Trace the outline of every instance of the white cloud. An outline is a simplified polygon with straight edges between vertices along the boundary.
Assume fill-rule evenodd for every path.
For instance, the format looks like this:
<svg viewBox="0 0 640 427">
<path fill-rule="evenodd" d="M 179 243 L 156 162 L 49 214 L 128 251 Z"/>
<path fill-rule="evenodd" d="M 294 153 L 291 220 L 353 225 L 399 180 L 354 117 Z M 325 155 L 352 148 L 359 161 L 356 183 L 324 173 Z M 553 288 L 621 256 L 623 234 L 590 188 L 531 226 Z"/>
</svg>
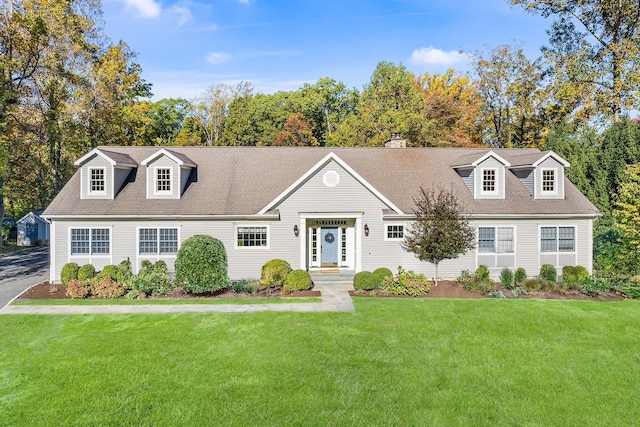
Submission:
<svg viewBox="0 0 640 427">
<path fill-rule="evenodd" d="M 153 0 L 117 0 L 124 3 L 128 9 L 133 9 L 137 11 L 142 17 L 149 18 L 154 18 L 160 15 L 161 10 L 161 6 Z"/>
<path fill-rule="evenodd" d="M 211 63 L 212 64 L 220 64 L 228 61 L 229 59 L 229 55 L 223 52 L 210 52 L 206 57 L 207 62 Z"/>
<path fill-rule="evenodd" d="M 189 8 L 182 6 L 175 5 L 168 10 L 177 16 L 178 20 L 177 28 L 181 27 L 185 23 L 193 18 L 193 16 Z"/>
<path fill-rule="evenodd" d="M 463 63 L 469 61 L 469 56 L 459 51 L 450 51 L 446 52 L 430 46 L 428 47 L 424 47 L 417 50 L 414 50 L 411 56 L 411 62 L 416 65 L 430 65 L 451 66 L 459 63 Z"/>
</svg>

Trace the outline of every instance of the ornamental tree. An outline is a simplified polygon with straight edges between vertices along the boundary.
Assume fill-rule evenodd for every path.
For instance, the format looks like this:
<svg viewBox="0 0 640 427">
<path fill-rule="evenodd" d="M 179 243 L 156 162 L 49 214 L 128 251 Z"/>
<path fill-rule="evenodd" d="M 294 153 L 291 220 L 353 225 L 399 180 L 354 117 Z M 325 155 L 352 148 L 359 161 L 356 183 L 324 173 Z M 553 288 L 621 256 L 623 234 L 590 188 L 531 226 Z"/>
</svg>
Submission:
<svg viewBox="0 0 640 427">
<path fill-rule="evenodd" d="M 436 269 L 435 282 L 436 287 L 438 283 L 438 266 L 441 261 L 447 259 L 454 259 L 475 247 L 475 232 L 469 223 L 468 217 L 462 213 L 463 207 L 458 200 L 454 191 L 445 189 L 440 187 L 436 190 L 432 188 L 426 189 L 420 186 L 420 194 L 413 199 L 416 205 L 414 212 L 416 219 L 409 227 L 401 245 L 406 251 L 413 252 L 419 260 L 433 263 Z"/>
</svg>

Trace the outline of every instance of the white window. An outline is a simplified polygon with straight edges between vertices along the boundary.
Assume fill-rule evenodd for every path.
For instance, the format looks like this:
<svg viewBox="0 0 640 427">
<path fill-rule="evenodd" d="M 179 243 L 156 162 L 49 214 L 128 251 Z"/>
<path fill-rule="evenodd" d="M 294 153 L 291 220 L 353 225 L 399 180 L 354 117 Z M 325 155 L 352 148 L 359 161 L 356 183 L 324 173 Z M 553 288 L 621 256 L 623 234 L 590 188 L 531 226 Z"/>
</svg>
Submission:
<svg viewBox="0 0 640 427">
<path fill-rule="evenodd" d="M 172 255 L 178 253 L 178 232 L 177 228 L 140 228 L 138 233 L 139 237 L 139 255 Z"/>
<path fill-rule="evenodd" d="M 100 195 L 106 194 L 105 172 L 105 168 L 89 168 L 89 194 Z"/>
<path fill-rule="evenodd" d="M 387 225 L 386 227 L 386 231 L 385 240 L 402 240 L 404 237 L 404 225 L 402 224 L 396 224 L 394 225 Z"/>
<path fill-rule="evenodd" d="M 541 227 L 540 232 L 540 248 L 541 252 L 575 252 L 575 227 L 571 226 L 558 227 L 552 226 L 554 227 Z"/>
<path fill-rule="evenodd" d="M 478 227 L 478 252 L 483 253 L 514 253 L 514 227 Z"/>
<path fill-rule="evenodd" d="M 106 228 L 72 228 L 70 231 L 70 251 L 71 255 L 106 255 L 110 254 L 110 229 Z"/>
<path fill-rule="evenodd" d="M 542 193 L 551 193 L 556 194 L 556 169 L 542 169 Z"/>
<path fill-rule="evenodd" d="M 237 247 L 259 247 L 268 248 L 268 226 L 238 226 L 236 229 L 236 237 L 237 235 L 236 243 Z"/>
<path fill-rule="evenodd" d="M 171 193 L 172 172 L 172 168 L 156 168 L 156 182 L 155 186 L 156 194 L 166 194 Z"/>
<path fill-rule="evenodd" d="M 497 177 L 497 173 L 496 169 L 483 169 L 482 172 L 482 193 L 493 193 L 497 192 L 497 182 L 496 184 Z"/>
</svg>

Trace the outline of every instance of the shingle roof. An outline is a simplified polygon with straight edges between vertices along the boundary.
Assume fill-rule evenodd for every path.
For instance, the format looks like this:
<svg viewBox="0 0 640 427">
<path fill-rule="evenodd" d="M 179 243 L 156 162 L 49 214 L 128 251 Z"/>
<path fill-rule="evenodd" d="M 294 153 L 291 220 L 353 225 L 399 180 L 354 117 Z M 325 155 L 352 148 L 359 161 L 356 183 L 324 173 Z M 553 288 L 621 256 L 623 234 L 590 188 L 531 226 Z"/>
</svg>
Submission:
<svg viewBox="0 0 640 427">
<path fill-rule="evenodd" d="M 332 152 L 406 214 L 413 212 L 414 200 L 421 186 L 439 185 L 454 189 L 468 213 L 480 215 L 493 214 L 538 215 L 594 215 L 598 210 L 569 182 L 565 181 L 565 198 L 560 200 L 535 200 L 513 173 L 506 173 L 506 198 L 502 200 L 475 200 L 453 167 L 463 159 L 484 155 L 490 149 L 456 148 L 416 148 L 394 149 L 385 148 L 289 147 L 171 147 L 171 153 L 195 160 L 198 172 L 180 199 L 146 199 L 146 167 L 139 166 L 134 180 L 126 184 L 113 200 L 80 200 L 79 170 L 71 179 L 45 211 L 44 216 L 118 216 L 141 215 L 145 216 L 242 215 L 255 215 L 325 157 Z M 103 147 L 110 152 L 125 155 L 138 164 L 158 150 L 158 147 L 110 147 Z M 520 156 L 528 160 L 545 154 L 536 149 L 493 149 L 492 151 L 513 164 L 522 164 Z"/>
</svg>

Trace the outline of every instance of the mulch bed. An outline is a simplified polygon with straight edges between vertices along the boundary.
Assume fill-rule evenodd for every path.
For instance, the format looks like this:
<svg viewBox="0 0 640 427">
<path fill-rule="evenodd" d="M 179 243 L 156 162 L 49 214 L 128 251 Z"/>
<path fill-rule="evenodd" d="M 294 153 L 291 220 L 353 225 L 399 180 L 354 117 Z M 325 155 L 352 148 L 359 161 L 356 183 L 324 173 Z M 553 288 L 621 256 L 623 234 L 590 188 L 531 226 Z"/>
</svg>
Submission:
<svg viewBox="0 0 640 427">
<path fill-rule="evenodd" d="M 280 289 L 274 289 L 269 292 L 262 290 L 254 295 L 246 293 L 235 293 L 229 288 L 215 292 L 211 292 L 199 294 L 191 294 L 181 290 L 177 290 L 168 295 L 154 298 L 182 298 L 186 299 L 191 298 L 269 298 L 292 297 L 320 297 L 321 293 L 318 291 L 310 290 L 293 292 L 286 295 L 282 295 Z M 24 292 L 18 299 L 71 299 L 66 295 L 64 286 L 60 284 L 52 285 L 48 281 L 36 285 Z"/>
<path fill-rule="evenodd" d="M 233 298 L 237 299 L 258 298 L 303 297 L 321 297 L 321 292 L 312 290 L 294 292 L 283 296 L 278 288 L 269 292 L 262 290 L 256 294 L 236 293 L 229 289 L 219 291 L 193 295 L 177 289 L 173 294 L 155 298 Z M 578 291 L 568 291 L 563 294 L 552 291 L 538 292 L 534 295 L 524 295 L 514 296 L 510 290 L 501 289 L 506 298 L 534 299 L 574 300 L 597 301 L 620 301 L 628 298 L 617 292 L 612 292 L 591 297 Z M 439 281 L 438 286 L 432 286 L 429 293 L 419 298 L 493 298 L 490 294 L 483 295 L 469 291 L 455 284 L 455 281 L 444 281 Z M 65 288 L 59 284 L 51 286 L 48 282 L 43 282 L 27 290 L 17 299 L 69 299 L 65 293 Z M 368 291 L 364 292 L 350 291 L 350 295 L 362 297 L 395 298 L 414 298 L 407 296 L 385 295 L 378 291 Z"/>
</svg>

